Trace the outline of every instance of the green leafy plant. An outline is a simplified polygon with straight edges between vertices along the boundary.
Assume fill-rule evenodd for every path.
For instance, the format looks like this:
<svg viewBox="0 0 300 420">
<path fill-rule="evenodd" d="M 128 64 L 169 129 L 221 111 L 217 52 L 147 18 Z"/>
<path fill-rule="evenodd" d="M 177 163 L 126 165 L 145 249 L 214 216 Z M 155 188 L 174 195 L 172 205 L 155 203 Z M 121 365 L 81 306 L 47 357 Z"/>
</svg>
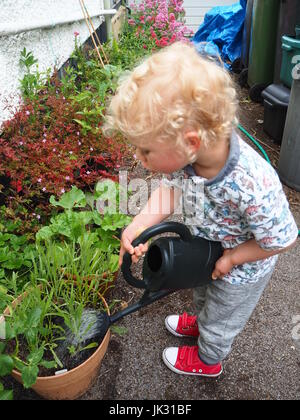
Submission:
<svg viewBox="0 0 300 420">
<path fill-rule="evenodd" d="M 25 68 L 25 74 L 20 81 L 21 92 L 22 92 L 24 98 L 34 99 L 38 95 L 39 91 L 45 87 L 45 80 L 50 76 L 50 69 L 45 73 L 40 73 L 38 69 L 37 61 L 34 57 L 32 52 L 27 52 L 25 46 L 21 53 L 20 63 L 21 67 Z M 36 65 L 35 71 L 31 71 L 34 65 Z"/>
<path fill-rule="evenodd" d="M 49 368 L 57 366 L 56 361 L 49 361 L 44 359 L 44 354 L 47 349 L 51 350 L 55 346 L 55 342 L 51 339 L 52 335 L 48 327 L 44 324 L 44 320 L 52 304 L 52 299 L 53 293 L 47 294 L 43 294 L 41 288 L 35 286 L 29 288 L 21 301 L 11 310 L 10 315 L 5 315 L 5 342 L 11 346 L 9 353 L 4 355 L 10 358 L 9 363 L 9 367 L 18 369 L 21 373 L 24 387 L 28 388 L 34 384 L 39 370 L 39 366 L 43 366 Z"/>
<path fill-rule="evenodd" d="M 65 210 L 50 219 L 50 225 L 41 228 L 37 235 L 37 240 L 46 242 L 50 240 L 60 241 L 63 237 L 63 241 L 74 241 L 78 244 L 87 233 L 95 251 L 99 250 L 105 252 L 109 255 L 108 259 L 109 263 L 108 271 L 114 273 L 118 268 L 118 256 L 120 244 L 120 240 L 117 236 L 122 228 L 130 222 L 132 218 L 118 212 L 110 212 L 111 209 L 107 207 L 102 214 L 97 210 L 96 206 L 97 200 L 108 201 L 118 206 L 119 198 L 119 186 L 111 181 L 107 180 L 97 184 L 94 195 L 86 196 L 82 191 L 75 187 L 70 191 L 62 195 L 58 202 L 53 195 L 50 199 L 50 203 L 55 207 Z M 109 188 L 112 186 L 116 188 Z"/>
<path fill-rule="evenodd" d="M 103 283 L 103 272 L 109 270 L 109 255 L 93 248 L 93 237 L 87 233 L 83 237 L 79 238 L 78 243 L 72 242 L 59 244 L 51 241 L 47 241 L 47 247 L 37 243 L 37 253 L 33 260 L 33 268 L 30 275 L 30 281 L 24 289 L 22 296 L 17 305 L 10 308 L 10 315 L 5 315 L 5 326 L 2 321 L 1 349 L 2 353 L 0 359 L 3 363 L 0 372 L 2 376 L 9 374 L 13 368 L 17 369 L 21 374 L 24 387 L 29 388 L 34 384 L 41 368 L 51 369 L 64 366 L 58 351 L 60 343 L 65 340 L 66 327 L 74 334 L 76 346 L 73 342 L 67 347 L 72 358 L 79 353 L 96 347 L 95 342 L 82 344 L 81 335 L 81 316 L 84 308 L 102 309 L 102 302 L 99 298 L 99 291 Z"/>
<path fill-rule="evenodd" d="M 5 271 L 19 271 L 22 269 L 27 271 L 31 266 L 31 256 L 35 249 L 34 244 L 28 244 L 28 239 L 26 235 L 18 236 L 13 234 L 5 233 L 0 233 L 0 279 L 5 277 Z"/>
<path fill-rule="evenodd" d="M 98 122 L 101 121 L 105 112 L 105 106 L 108 96 L 114 93 L 117 87 L 117 82 L 119 77 L 123 71 L 121 67 L 117 66 L 107 65 L 103 68 L 100 69 L 96 61 L 91 61 L 88 74 L 86 74 L 86 87 L 80 91 L 75 95 L 71 95 L 70 98 L 74 106 L 80 107 L 80 111 L 75 112 L 80 118 L 74 118 L 74 120 L 81 126 L 83 135 L 86 135 L 90 132 L 97 135 L 101 129 Z"/>
<path fill-rule="evenodd" d="M 23 285 L 26 283 L 29 272 L 32 266 L 32 255 L 34 255 L 36 251 L 34 243 L 34 235 L 28 234 L 20 234 L 22 221 L 17 218 L 14 219 L 15 214 L 3 205 L 0 208 L 0 311 L 5 301 L 2 295 L 4 290 L 8 291 L 15 287 L 15 283 L 17 278 L 17 284 L 15 289 L 21 290 Z"/>
<path fill-rule="evenodd" d="M 9 375 L 12 371 L 14 366 L 14 362 L 12 358 L 8 355 L 4 353 L 6 345 L 7 344 L 0 341 L 0 378 Z M 4 387 L 1 381 L 0 382 L 0 401 L 3 400 L 12 400 L 13 398 L 13 391 L 4 389 Z"/>
</svg>

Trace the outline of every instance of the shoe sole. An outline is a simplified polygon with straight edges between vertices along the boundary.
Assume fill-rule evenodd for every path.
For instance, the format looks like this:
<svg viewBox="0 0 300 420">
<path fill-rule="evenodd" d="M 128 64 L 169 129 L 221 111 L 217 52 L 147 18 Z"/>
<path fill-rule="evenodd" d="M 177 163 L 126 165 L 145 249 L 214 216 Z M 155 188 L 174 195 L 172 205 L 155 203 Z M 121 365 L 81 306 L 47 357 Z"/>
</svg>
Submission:
<svg viewBox="0 0 300 420">
<path fill-rule="evenodd" d="M 165 319 L 165 325 L 167 330 L 172 334 L 177 337 L 184 338 L 198 338 L 199 335 L 195 336 L 190 335 L 186 335 L 178 333 L 168 324 L 167 319 Z"/>
<path fill-rule="evenodd" d="M 168 360 L 165 355 L 165 349 L 162 356 L 164 362 L 169 369 L 178 374 L 184 375 L 195 376 L 207 377 L 214 378 L 219 377 L 223 372 L 223 366 L 218 374 L 205 374 L 201 373 L 185 372 L 178 369 L 173 366 Z"/>
</svg>

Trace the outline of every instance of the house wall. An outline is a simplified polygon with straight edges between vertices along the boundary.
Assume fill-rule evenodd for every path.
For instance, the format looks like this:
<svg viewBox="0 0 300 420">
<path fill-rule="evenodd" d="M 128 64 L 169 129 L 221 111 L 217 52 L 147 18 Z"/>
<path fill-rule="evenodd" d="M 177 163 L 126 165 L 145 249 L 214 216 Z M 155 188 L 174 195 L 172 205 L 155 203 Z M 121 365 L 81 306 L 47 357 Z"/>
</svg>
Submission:
<svg viewBox="0 0 300 420">
<path fill-rule="evenodd" d="M 183 4 L 186 11 L 186 26 L 190 29 L 192 29 L 195 33 L 203 22 L 205 14 L 212 8 L 216 6 L 221 6 L 230 5 L 239 1 L 237 0 L 185 0 Z"/>
<path fill-rule="evenodd" d="M 1 72 L 0 83 L 0 124 L 11 115 L 5 108 L 7 100 L 12 105 L 17 105 L 19 92 L 19 80 L 24 74 L 19 64 L 20 54 L 24 47 L 33 53 L 39 64 L 39 71 L 44 71 L 48 68 L 60 67 L 69 57 L 74 48 L 74 31 L 79 32 L 78 40 L 82 43 L 90 36 L 85 20 L 79 20 L 83 15 L 80 5 L 79 0 L 1 0 L 0 16 L 0 68 Z M 47 29 L 37 29 L 10 35 L 1 35 L 8 30 L 14 31 L 37 23 L 52 25 Z M 85 0 L 85 4 L 90 14 L 99 12 L 104 9 L 103 0 Z M 72 23 L 55 26 L 56 21 L 61 21 L 65 17 L 76 20 Z M 104 16 L 92 18 L 95 29 L 104 21 Z M 111 0 L 111 7 L 116 1 Z"/>
</svg>

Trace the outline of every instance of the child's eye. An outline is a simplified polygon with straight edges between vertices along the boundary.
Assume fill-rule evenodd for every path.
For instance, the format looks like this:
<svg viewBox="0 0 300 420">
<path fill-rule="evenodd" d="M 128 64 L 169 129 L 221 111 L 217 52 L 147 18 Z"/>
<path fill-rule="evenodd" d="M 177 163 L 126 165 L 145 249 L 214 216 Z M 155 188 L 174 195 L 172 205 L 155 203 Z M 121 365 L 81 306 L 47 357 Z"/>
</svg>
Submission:
<svg viewBox="0 0 300 420">
<path fill-rule="evenodd" d="M 147 156 L 150 152 L 150 151 L 146 149 L 142 149 L 144 150 L 141 150 L 142 155 Z"/>
</svg>

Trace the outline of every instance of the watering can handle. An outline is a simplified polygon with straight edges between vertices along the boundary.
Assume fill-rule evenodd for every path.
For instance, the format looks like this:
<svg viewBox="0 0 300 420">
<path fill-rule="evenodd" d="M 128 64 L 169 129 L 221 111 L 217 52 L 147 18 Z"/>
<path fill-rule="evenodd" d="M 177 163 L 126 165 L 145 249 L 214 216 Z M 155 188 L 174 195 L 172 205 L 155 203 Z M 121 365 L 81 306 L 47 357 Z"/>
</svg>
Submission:
<svg viewBox="0 0 300 420">
<path fill-rule="evenodd" d="M 142 232 L 132 243 L 133 248 L 138 246 L 138 245 L 146 243 L 148 240 L 157 235 L 165 233 L 175 233 L 179 235 L 184 242 L 192 241 L 193 237 L 189 229 L 184 225 L 180 223 L 176 222 L 163 222 L 165 223 L 158 224 L 151 227 Z M 125 253 L 123 258 L 123 262 L 121 267 L 125 280 L 132 286 L 136 288 L 145 289 L 147 288 L 145 282 L 134 277 L 131 272 L 131 266 L 132 262 L 130 253 Z"/>
</svg>

